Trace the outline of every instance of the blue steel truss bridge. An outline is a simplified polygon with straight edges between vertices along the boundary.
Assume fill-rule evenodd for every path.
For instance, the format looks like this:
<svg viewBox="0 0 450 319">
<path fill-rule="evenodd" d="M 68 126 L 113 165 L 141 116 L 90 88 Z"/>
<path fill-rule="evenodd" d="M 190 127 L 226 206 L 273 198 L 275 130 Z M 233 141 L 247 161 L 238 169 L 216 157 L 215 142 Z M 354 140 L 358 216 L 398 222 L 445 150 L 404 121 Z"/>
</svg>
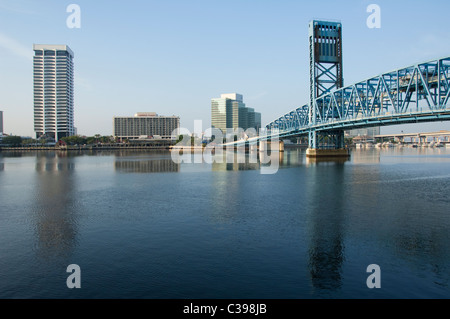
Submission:
<svg viewBox="0 0 450 319">
<path fill-rule="evenodd" d="M 313 131 L 326 136 L 335 131 L 355 129 L 368 127 L 412 123 L 450 120 L 450 106 L 449 102 L 450 92 L 450 56 L 439 59 L 421 63 L 382 74 L 354 84 L 324 94 L 315 99 L 313 104 L 307 104 L 297 108 L 266 125 L 267 137 L 274 136 L 284 137 L 308 135 Z M 333 144 L 330 139 L 326 145 Z"/>
<path fill-rule="evenodd" d="M 310 79 L 310 102 L 298 107 L 267 124 L 264 133 L 257 137 L 236 141 L 233 145 L 241 145 L 245 143 L 255 143 L 260 140 L 270 140 L 274 138 L 286 138 L 307 135 L 311 156 L 317 156 L 323 150 L 322 155 L 327 156 L 326 149 L 346 151 L 339 153 L 348 156 L 344 141 L 344 131 L 348 130 L 378 126 L 450 120 L 450 56 L 409 66 L 378 75 L 348 86 L 343 86 L 342 47 L 342 26 L 340 22 L 318 21 L 312 20 L 309 27 Z M 339 154 L 334 152 L 328 154 Z"/>
</svg>

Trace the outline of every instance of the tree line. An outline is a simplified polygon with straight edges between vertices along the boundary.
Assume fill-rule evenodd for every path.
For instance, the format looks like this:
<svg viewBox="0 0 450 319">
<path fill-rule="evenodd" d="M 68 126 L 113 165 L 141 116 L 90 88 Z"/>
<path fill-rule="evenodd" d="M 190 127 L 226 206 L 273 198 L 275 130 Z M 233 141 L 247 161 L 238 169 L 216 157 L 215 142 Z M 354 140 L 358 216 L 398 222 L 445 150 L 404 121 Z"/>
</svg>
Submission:
<svg viewBox="0 0 450 319">
<path fill-rule="evenodd" d="M 97 135 L 87 137 L 78 135 L 60 138 L 64 142 L 68 145 L 89 145 L 101 143 L 103 144 L 116 142 L 113 136 L 102 136 L 99 134 L 95 134 Z M 19 136 L 14 136 L 4 136 L 1 143 L 4 146 L 10 146 L 14 147 L 25 146 L 37 146 L 41 145 L 43 146 L 50 142 L 48 139 L 44 138 L 37 139 L 29 138 L 23 138 Z"/>
</svg>

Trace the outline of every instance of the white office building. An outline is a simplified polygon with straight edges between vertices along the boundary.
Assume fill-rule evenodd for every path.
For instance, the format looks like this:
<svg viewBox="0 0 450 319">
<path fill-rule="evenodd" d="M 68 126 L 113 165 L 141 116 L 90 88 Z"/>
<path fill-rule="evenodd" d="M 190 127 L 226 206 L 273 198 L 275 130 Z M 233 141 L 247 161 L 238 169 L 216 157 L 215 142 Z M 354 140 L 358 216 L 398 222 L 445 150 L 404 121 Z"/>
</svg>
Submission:
<svg viewBox="0 0 450 319">
<path fill-rule="evenodd" d="M 57 141 L 63 137 L 75 135 L 74 120 L 74 68 L 73 61 L 74 55 L 71 49 L 66 45 L 54 45 L 34 44 L 33 49 L 35 53 L 33 60 L 34 96 L 34 129 L 36 134 L 36 138 L 45 137 Z"/>
<path fill-rule="evenodd" d="M 180 118 L 177 116 L 160 116 L 154 112 L 138 112 L 133 116 L 135 117 L 119 116 L 113 118 L 113 136 L 118 139 L 125 140 L 147 139 L 151 138 L 156 139 L 175 140 L 178 136 L 180 125 Z"/>
</svg>

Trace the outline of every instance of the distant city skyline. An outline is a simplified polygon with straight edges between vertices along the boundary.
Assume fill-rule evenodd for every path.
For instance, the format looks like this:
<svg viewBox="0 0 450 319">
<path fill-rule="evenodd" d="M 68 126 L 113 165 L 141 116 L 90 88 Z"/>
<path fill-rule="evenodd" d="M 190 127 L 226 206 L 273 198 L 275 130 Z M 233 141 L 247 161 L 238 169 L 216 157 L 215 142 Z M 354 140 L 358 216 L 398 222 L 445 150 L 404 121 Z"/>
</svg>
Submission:
<svg viewBox="0 0 450 319">
<path fill-rule="evenodd" d="M 206 129 L 211 125 L 210 100 L 224 92 L 239 92 L 246 96 L 247 103 L 262 113 L 262 126 L 296 107 L 309 102 L 308 23 L 314 18 L 340 20 L 343 25 L 343 66 L 344 84 L 350 84 L 381 73 L 427 60 L 450 55 L 450 36 L 446 25 L 449 3 L 445 1 L 405 1 L 376 1 L 381 9 L 381 29 L 369 29 L 365 23 L 369 15 L 366 9 L 373 1 L 303 3 L 299 1 L 228 1 L 223 3 L 208 1 L 146 1 L 133 6 L 126 2 L 92 1 L 75 1 L 81 9 L 81 28 L 69 28 L 66 24 L 68 3 L 58 3 L 54 1 L 4 0 L 0 2 L 0 108 L 3 112 L 4 133 L 33 137 L 33 43 L 65 43 L 78 54 L 75 62 L 74 93 L 75 125 L 81 135 L 112 135 L 111 120 L 114 116 L 126 116 L 135 110 L 152 111 L 162 114 L 180 116 L 180 126 L 193 130 L 194 120 L 202 120 Z M 450 122 L 417 125 L 382 127 L 380 132 L 415 131 L 433 131 L 450 128 Z M 423 18 L 423 7 L 435 7 L 432 20 Z M 224 17 L 224 23 L 217 23 L 219 16 Z"/>
</svg>

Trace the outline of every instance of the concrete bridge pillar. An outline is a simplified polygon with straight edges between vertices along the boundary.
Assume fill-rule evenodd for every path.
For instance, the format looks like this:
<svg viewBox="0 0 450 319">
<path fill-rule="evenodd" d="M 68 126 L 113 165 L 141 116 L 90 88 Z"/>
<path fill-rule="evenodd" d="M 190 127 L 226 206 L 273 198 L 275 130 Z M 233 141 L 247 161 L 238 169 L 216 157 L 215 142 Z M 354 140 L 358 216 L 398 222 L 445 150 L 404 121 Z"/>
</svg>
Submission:
<svg viewBox="0 0 450 319">
<path fill-rule="evenodd" d="M 259 144 L 259 151 L 262 152 L 266 151 L 267 150 L 273 151 L 284 152 L 284 141 L 280 140 L 278 141 L 260 141 Z"/>
<path fill-rule="evenodd" d="M 344 130 L 337 130 L 335 131 L 327 131 L 323 132 L 309 131 L 309 148 L 307 149 L 306 156 L 315 158 L 320 157 L 349 157 L 349 150 L 345 148 Z"/>
</svg>

